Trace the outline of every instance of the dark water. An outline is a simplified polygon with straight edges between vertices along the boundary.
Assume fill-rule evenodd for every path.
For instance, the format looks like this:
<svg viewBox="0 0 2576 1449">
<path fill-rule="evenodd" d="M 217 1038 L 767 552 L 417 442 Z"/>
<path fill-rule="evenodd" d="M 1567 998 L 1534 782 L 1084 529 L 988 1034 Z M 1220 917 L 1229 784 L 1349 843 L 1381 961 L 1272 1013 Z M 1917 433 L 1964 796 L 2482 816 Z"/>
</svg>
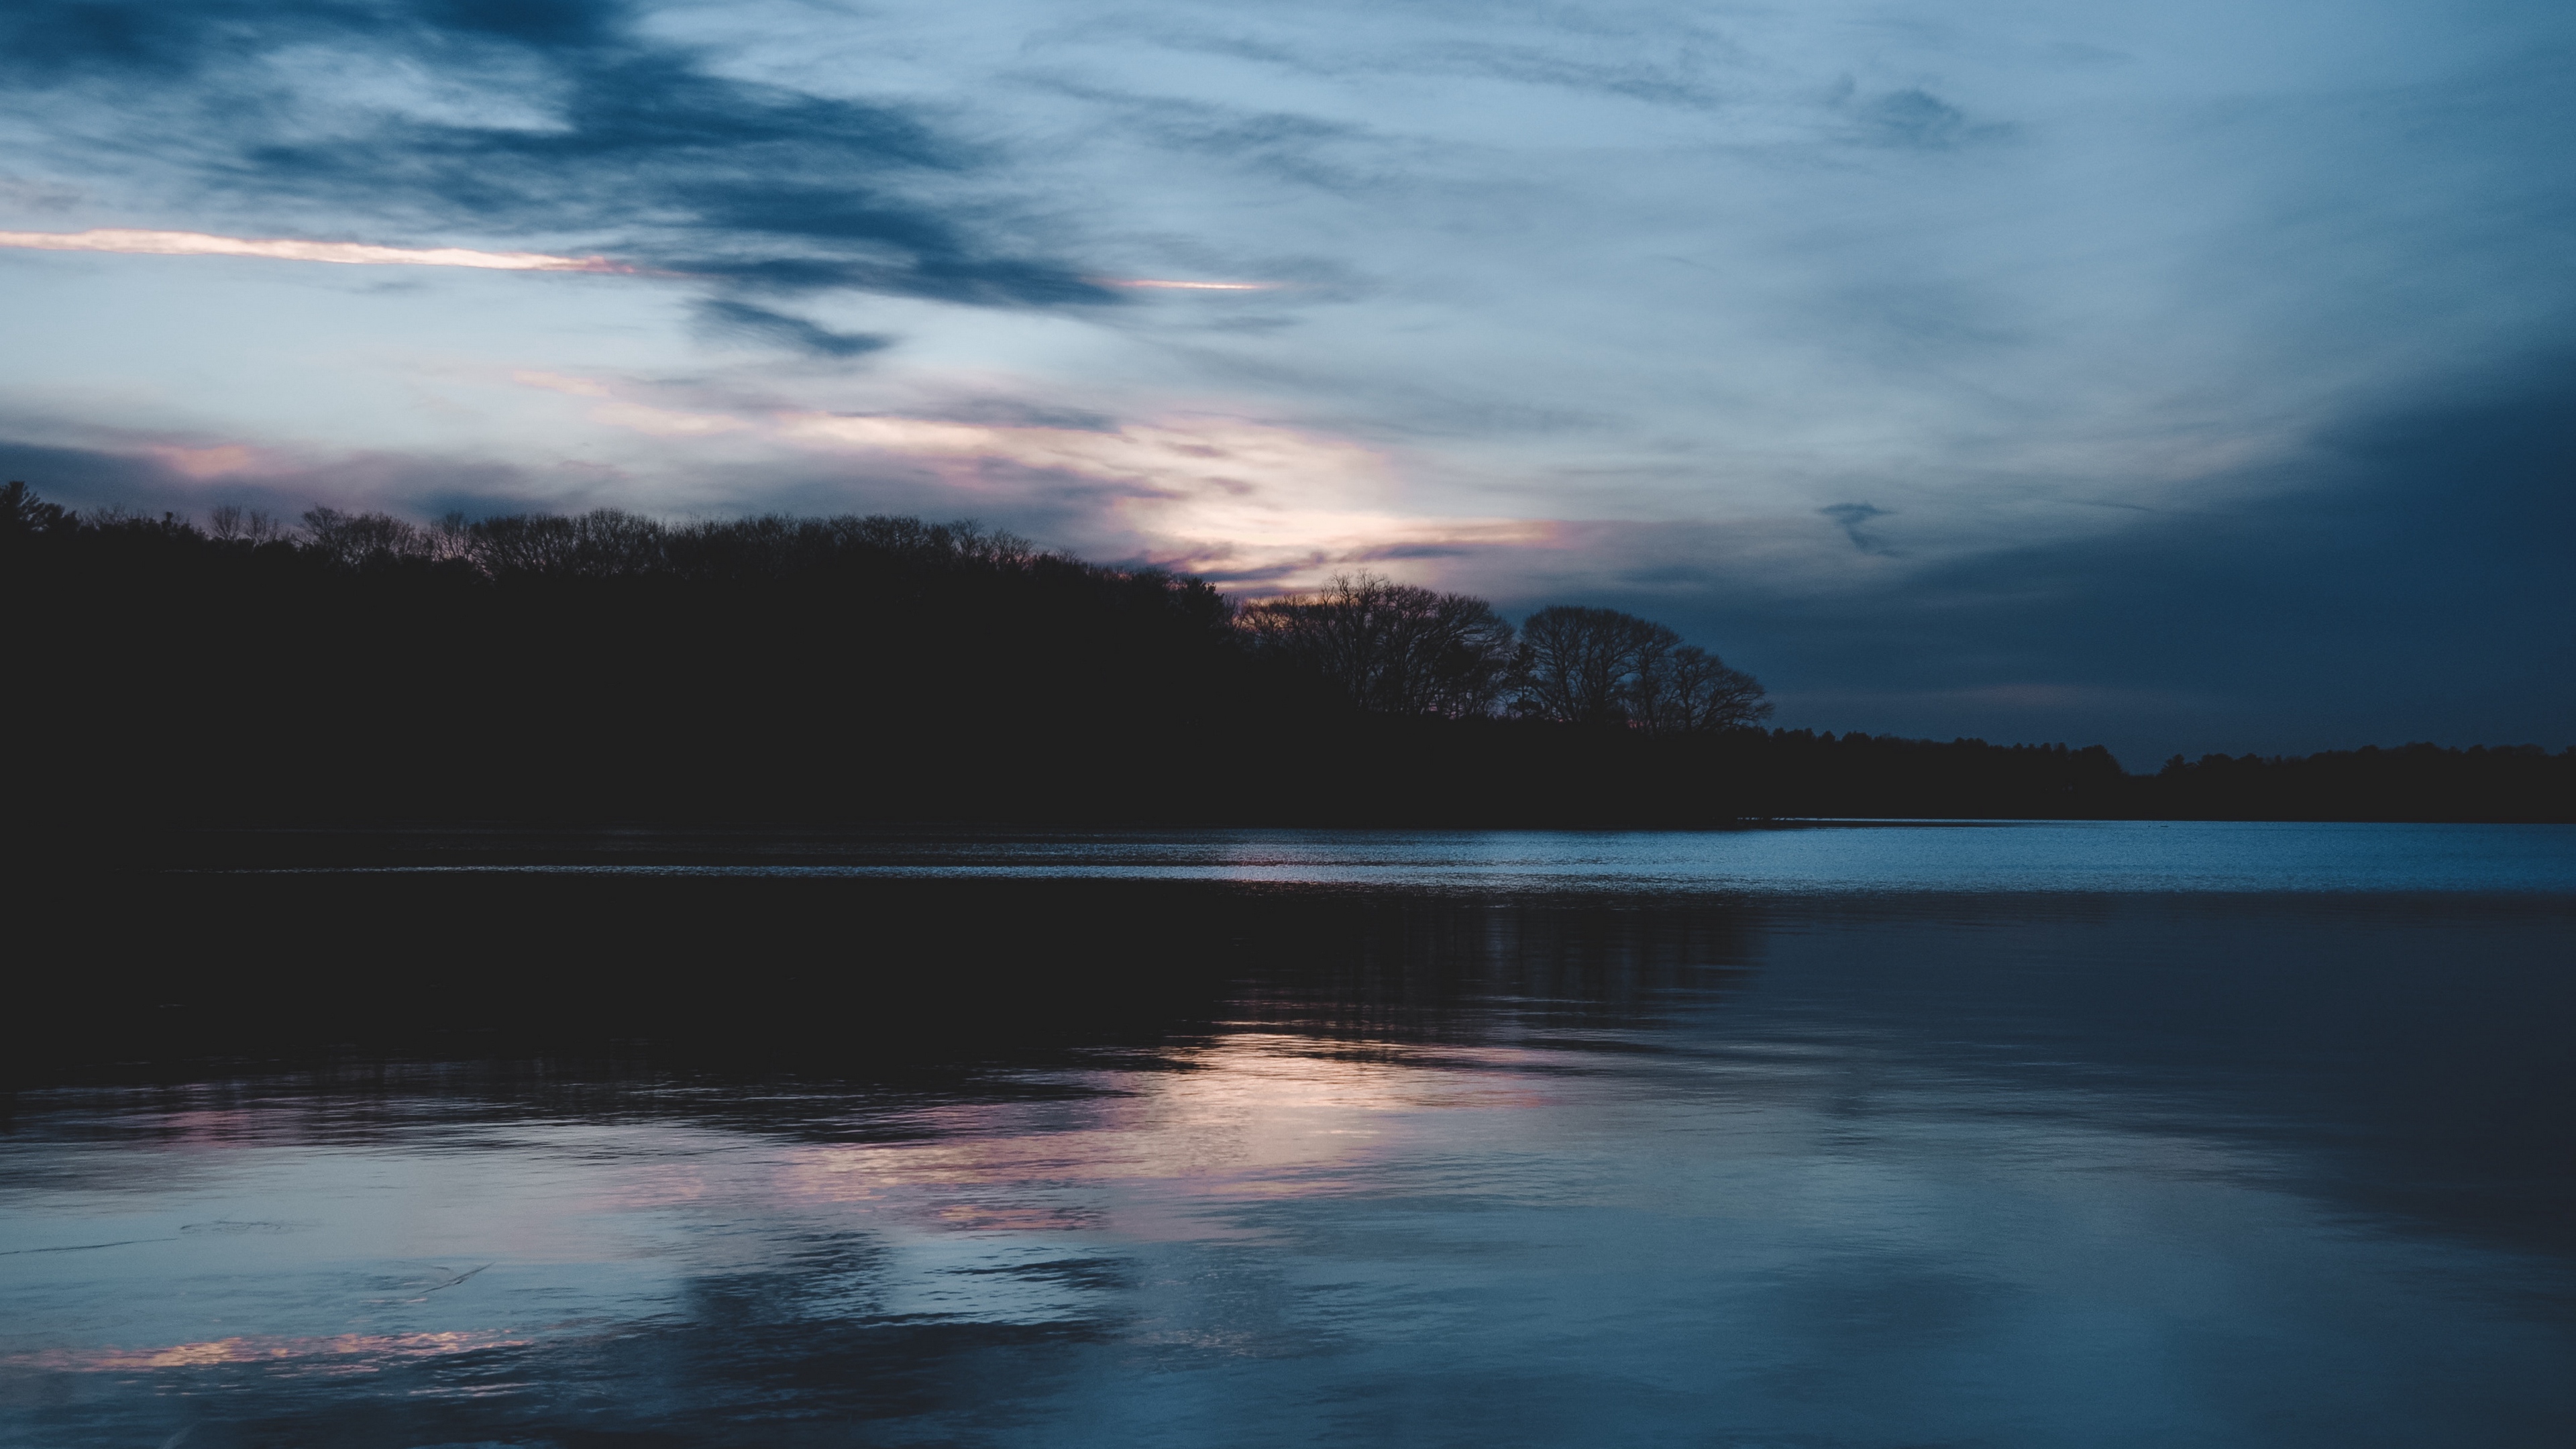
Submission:
<svg viewBox="0 0 2576 1449">
<path fill-rule="evenodd" d="M 45 938 L 43 969 L 100 985 L 48 999 L 0 1133 L 0 1432 L 11 1445 L 261 1445 L 2556 1445 L 2576 1442 L 2575 829 L 2112 825 L 1854 829 L 1731 834 L 417 838 L 261 845 L 260 872 L 163 877 L 88 930 Z"/>
</svg>

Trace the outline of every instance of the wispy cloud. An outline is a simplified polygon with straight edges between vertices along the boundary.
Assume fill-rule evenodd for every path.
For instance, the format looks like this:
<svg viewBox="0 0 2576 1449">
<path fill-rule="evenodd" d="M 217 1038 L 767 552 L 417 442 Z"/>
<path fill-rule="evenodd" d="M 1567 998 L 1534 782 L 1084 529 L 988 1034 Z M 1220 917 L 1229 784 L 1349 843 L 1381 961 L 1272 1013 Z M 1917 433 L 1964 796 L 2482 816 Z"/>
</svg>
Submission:
<svg viewBox="0 0 2576 1449">
<path fill-rule="evenodd" d="M 279 238 L 241 238 L 182 231 L 95 229 L 74 233 L 0 231 L 0 248 L 180 256 L 229 256 L 348 265 L 392 265 L 458 267 L 495 270 L 632 274 L 638 269 L 600 257 L 569 257 L 527 252 L 497 252 L 458 248 L 405 248 L 345 242 Z"/>
<path fill-rule="evenodd" d="M 600 270 L 590 259 L 552 254 L 565 235 L 612 239 L 627 265 L 792 289 L 840 287 L 1011 308 L 1114 301 L 1037 243 L 1027 208 L 984 181 L 997 158 L 944 125 L 932 108 L 843 98 L 726 75 L 704 49 L 654 35 L 648 6 L 628 0 L 564 0 L 497 7 L 408 0 L 359 5 L 176 5 L 26 0 L 0 11 L 0 121 L 44 132 L 55 169 L 102 172 L 162 191 L 158 209 L 215 220 L 320 218 L 382 234 L 545 238 L 547 251 L 479 253 L 498 262 L 386 256 L 334 242 L 302 259 L 558 270 Z M 241 255 L 291 255 L 223 247 L 223 236 L 193 249 Z M 353 69 L 380 83 L 345 85 Z"/>
<path fill-rule="evenodd" d="M 2475 537 L 2319 461 L 2336 418 L 2404 415 L 2502 359 L 2563 358 L 2576 308 L 2576 97 L 2553 60 L 2576 41 L 2576 10 L 2505 0 L 2474 28 L 2394 0 L 2308 12 L 2214 5 L 2148 13 L 2048 0 L 2011 17 L 1973 7 L 1893 22 L 1866 0 L 1718 11 L 1679 3 L 1198 7 L 1167 0 L 1064 0 L 1032 27 L 1026 5 L 706 7 L 663 0 L 20 0 L 0 7 L 0 223 L 37 246 L 299 259 L 319 265 L 55 265 L 13 297 L 0 412 L 11 473 L 80 501 L 357 504 L 973 512 L 1091 556 L 1173 561 L 1255 591 L 1363 560 L 1521 604 L 1603 601 L 1670 618 L 1787 689 L 1956 703 L 1813 723 L 1921 730 L 2105 719 L 2110 660 L 2175 698 L 2257 700 L 2242 717 L 2312 718 L 2341 676 L 2433 678 L 2558 607 L 2567 570 L 2531 551 L 2545 528 L 2484 516 Z M 2239 668 L 2293 614 L 2313 643 L 2366 616 L 2417 659 Z M 2442 550 L 2340 552 L 2314 545 L 2364 507 L 2402 513 Z M 524 277 L 625 270 L 635 284 L 520 285 Z M 2556 480 L 2564 457 L 2535 444 L 2516 465 Z M 2274 563 L 2250 564 L 2227 529 L 2256 532 Z M 2449 455 L 2416 451 L 2423 479 L 2460 476 Z M 0 250 L 0 274 L 35 280 L 30 253 Z M 2368 611 L 2417 581 L 2412 614 Z"/>
<path fill-rule="evenodd" d="M 702 333 L 768 344 L 819 357 L 849 359 L 877 352 L 893 345 L 893 339 L 881 335 L 837 332 L 807 319 L 731 299 L 711 297 L 696 304 L 696 320 Z"/>
<path fill-rule="evenodd" d="M 1146 290 L 1175 290 L 1229 292 L 1257 292 L 1277 290 L 1287 284 L 1276 282 L 1207 281 L 1130 278 L 1098 278 L 1099 284 L 1110 287 Z"/>
<path fill-rule="evenodd" d="M 1854 547 L 1864 553 L 1893 557 L 1895 552 L 1867 526 L 1875 519 L 1890 516 L 1892 511 L 1866 503 L 1841 503 L 1818 509 L 1819 513 L 1837 523 Z"/>
</svg>

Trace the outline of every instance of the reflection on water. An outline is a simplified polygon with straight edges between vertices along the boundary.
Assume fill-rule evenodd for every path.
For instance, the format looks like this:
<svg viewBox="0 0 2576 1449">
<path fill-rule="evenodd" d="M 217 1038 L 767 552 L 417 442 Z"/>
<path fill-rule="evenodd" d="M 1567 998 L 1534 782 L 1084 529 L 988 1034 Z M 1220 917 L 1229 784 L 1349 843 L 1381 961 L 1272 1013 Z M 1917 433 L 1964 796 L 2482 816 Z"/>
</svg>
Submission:
<svg viewBox="0 0 2576 1449">
<path fill-rule="evenodd" d="M 376 1039 L 276 1059 L 68 1069 L 15 1093 L 0 1143 L 0 1431 L 23 1445 L 562 1444 L 2541 1444 L 2576 1431 L 2576 1197 L 2565 1117 L 2573 898 L 2556 894 L 1589 895 L 1090 885 L 1066 897 L 1002 879 L 923 898 L 961 937 L 985 918 L 1023 921 L 931 1008 L 1001 1019 L 1017 998 L 1063 1003 L 1070 971 L 1109 991 L 1127 940 L 1155 959 L 1112 1012 L 1016 1021 L 1004 1047 L 947 1034 L 916 1050 L 884 1022 L 771 1061 L 658 1020 L 655 1035 Z M 883 896 L 830 896 L 832 917 L 898 930 Z M 936 936 L 906 938 L 917 971 L 946 962 Z M 1002 971 L 998 958 L 1067 935 L 1077 942 Z"/>
<path fill-rule="evenodd" d="M 475 835 L 429 832 L 373 840 L 372 868 L 599 874 L 1205 880 L 1379 888 L 1795 894 L 1866 892 L 2203 891 L 2309 892 L 2460 891 L 2503 893 L 2576 891 L 2576 831 L 2564 826 L 2114 822 L 1836 822 L 1715 832 L 1204 830 L 1030 833 L 638 832 L 622 836 Z M 284 867 L 314 863 L 294 853 L 292 838 L 244 840 L 242 848 Z M 333 838 L 328 865 L 346 870 L 348 841 Z"/>
</svg>

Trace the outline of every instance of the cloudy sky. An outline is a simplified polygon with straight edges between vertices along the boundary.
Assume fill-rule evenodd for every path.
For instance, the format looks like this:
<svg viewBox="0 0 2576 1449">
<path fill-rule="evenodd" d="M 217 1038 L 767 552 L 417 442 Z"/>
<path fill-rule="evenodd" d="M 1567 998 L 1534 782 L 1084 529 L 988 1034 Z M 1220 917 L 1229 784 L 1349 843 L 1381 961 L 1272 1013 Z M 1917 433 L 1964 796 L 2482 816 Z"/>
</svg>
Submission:
<svg viewBox="0 0 2576 1449">
<path fill-rule="evenodd" d="M 1431 3 L 618 3 L 614 0 L 14 0 L 0 20 L 0 468 L 75 506 L 362 506 L 416 515 L 609 505 L 680 517 L 775 509 L 972 515 L 1102 560 L 1165 562 L 1257 594 L 1356 566 L 1485 594 L 1513 613 L 1550 601 L 1613 604 L 1666 620 L 1769 682 L 1790 725 L 2109 744 L 2135 769 L 2175 751 L 2294 751 L 2400 741 L 2576 743 L 2576 266 L 2576 8 L 2540 3 L 2267 0 L 2119 7 L 2040 0 L 1764 5 Z"/>
</svg>

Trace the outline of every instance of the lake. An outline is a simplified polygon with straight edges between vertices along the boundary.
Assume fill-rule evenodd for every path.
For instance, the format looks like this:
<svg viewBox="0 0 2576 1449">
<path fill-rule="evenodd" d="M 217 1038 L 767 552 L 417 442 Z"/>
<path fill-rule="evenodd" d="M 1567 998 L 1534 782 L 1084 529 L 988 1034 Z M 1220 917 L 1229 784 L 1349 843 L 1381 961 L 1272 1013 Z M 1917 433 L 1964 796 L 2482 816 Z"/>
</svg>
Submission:
<svg viewBox="0 0 2576 1449">
<path fill-rule="evenodd" d="M 2527 1445 L 2576 1443 L 2576 827 L 1842 823 L 1711 833 L 1030 832 L 245 835 L 204 842 L 194 867 L 109 881 L 33 941 L 0 1134 L 0 1442 L 33 1446 L 1294 1445 Z"/>
</svg>

